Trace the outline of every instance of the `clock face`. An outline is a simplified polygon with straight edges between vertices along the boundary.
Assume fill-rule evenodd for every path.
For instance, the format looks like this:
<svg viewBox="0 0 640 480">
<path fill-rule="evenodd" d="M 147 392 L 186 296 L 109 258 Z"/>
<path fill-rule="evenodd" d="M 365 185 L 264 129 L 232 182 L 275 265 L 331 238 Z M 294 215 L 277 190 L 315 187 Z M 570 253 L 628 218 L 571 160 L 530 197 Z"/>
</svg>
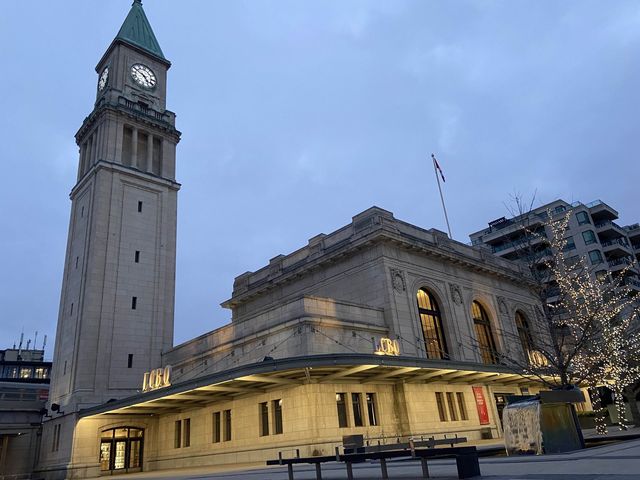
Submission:
<svg viewBox="0 0 640 480">
<path fill-rule="evenodd" d="M 155 87 L 157 80 L 155 75 L 151 69 L 144 65 L 140 64 L 136 64 L 131 67 L 131 75 L 134 81 L 139 85 L 145 88 L 151 89 Z"/>
<path fill-rule="evenodd" d="M 99 91 L 105 90 L 104 89 L 106 85 L 107 85 L 109 72 L 109 68 L 105 67 L 99 78 L 98 87 Z"/>
</svg>

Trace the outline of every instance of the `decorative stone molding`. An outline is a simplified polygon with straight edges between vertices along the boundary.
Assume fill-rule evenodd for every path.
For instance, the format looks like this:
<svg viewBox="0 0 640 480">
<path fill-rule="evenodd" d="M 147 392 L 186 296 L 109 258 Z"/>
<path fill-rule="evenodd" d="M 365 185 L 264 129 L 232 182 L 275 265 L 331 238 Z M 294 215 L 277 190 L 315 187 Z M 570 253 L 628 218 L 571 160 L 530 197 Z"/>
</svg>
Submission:
<svg viewBox="0 0 640 480">
<path fill-rule="evenodd" d="M 500 313 L 504 315 L 508 315 L 508 307 L 506 301 L 504 297 L 497 297 L 498 307 Z"/>
<path fill-rule="evenodd" d="M 406 291 L 406 283 L 403 272 L 404 271 L 392 268 L 390 270 L 392 284 L 395 292 L 398 294 L 400 294 Z"/>
<path fill-rule="evenodd" d="M 458 284 L 449 283 L 451 297 L 455 305 L 462 305 L 463 303 L 463 299 L 460 287 Z"/>
</svg>

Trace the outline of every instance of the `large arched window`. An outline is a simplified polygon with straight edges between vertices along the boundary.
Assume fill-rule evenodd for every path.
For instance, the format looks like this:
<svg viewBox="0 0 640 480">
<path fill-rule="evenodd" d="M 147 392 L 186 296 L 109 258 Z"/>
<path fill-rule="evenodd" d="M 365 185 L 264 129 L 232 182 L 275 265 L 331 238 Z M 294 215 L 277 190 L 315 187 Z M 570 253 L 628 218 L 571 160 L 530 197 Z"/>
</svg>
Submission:
<svg viewBox="0 0 640 480">
<path fill-rule="evenodd" d="M 432 294 L 424 289 L 420 289 L 417 294 L 418 310 L 421 322 L 427 356 L 429 359 L 448 359 L 448 353 L 442 324 L 442 320 L 440 310 L 436 301 Z"/>
<path fill-rule="evenodd" d="M 475 300 L 472 304 L 472 315 L 477 339 L 483 363 L 490 364 L 494 364 L 498 363 L 498 359 L 495 341 L 493 335 L 489 318 L 484 308 Z"/>
<path fill-rule="evenodd" d="M 132 427 L 121 427 L 103 431 L 101 435 L 100 456 L 101 471 L 133 472 L 140 471 L 142 466 L 143 444 L 144 433 L 143 429 Z"/>
<path fill-rule="evenodd" d="M 528 360 L 533 349 L 533 340 L 528 322 L 525 316 L 519 311 L 516 312 L 515 320 L 518 334 L 525 357 Z"/>
</svg>

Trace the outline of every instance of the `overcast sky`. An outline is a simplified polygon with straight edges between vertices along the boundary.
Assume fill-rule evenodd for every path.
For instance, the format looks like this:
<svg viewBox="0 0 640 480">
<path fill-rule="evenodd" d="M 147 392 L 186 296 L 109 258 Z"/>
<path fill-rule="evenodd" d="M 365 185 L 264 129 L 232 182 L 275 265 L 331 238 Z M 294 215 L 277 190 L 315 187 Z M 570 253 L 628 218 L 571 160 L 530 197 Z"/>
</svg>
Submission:
<svg viewBox="0 0 640 480">
<path fill-rule="evenodd" d="M 640 173 L 640 3 L 636 1 L 454 1 L 343 1 L 145 0 L 144 7 L 166 57 L 174 63 L 169 73 L 168 108 L 177 113 L 177 128 L 184 133 L 178 148 L 177 179 L 183 186 L 179 194 L 175 344 L 227 323 L 231 313 L 218 305 L 230 297 L 234 276 L 263 267 L 272 257 L 298 249 L 317 233 L 328 233 L 350 222 L 352 216 L 373 205 L 392 211 L 396 217 L 423 227 L 446 230 L 429 155 L 435 152 L 446 175 L 444 189 L 454 238 L 467 243 L 469 234 L 506 213 L 504 203 L 514 191 L 530 196 L 535 190 L 541 203 L 559 198 L 587 202 L 600 198 L 620 211 L 622 225 L 640 221 L 639 185 Z M 0 195 L 2 272 L 0 279 L 0 348 L 10 347 L 23 328 L 27 337 L 48 335 L 48 356 L 52 355 L 70 210 L 69 193 L 75 182 L 78 156 L 73 136 L 94 105 L 97 73 L 93 70 L 129 11 L 130 0 L 2 1 L 0 20 L 1 153 L 3 180 Z"/>
</svg>

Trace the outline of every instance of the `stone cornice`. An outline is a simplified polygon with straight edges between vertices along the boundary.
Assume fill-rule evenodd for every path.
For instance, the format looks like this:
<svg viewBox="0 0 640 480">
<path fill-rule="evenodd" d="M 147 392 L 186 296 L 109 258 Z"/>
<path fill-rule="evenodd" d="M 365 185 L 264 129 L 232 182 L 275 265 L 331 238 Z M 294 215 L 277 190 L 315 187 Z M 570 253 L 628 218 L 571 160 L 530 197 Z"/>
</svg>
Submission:
<svg viewBox="0 0 640 480">
<path fill-rule="evenodd" d="M 101 169 L 109 170 L 120 173 L 124 175 L 142 179 L 173 190 L 177 191 L 181 188 L 181 184 L 173 180 L 157 176 L 147 172 L 144 172 L 135 168 L 124 166 L 120 164 L 100 160 L 91 167 L 72 189 L 70 193 L 70 197 L 73 198 L 78 192 L 82 190 L 91 177 Z"/>
<path fill-rule="evenodd" d="M 286 256 L 282 255 L 272 258 L 269 265 L 255 272 L 248 272 L 235 278 L 232 298 L 222 303 L 223 307 L 230 308 L 240 305 L 250 299 L 311 272 L 316 269 L 367 248 L 382 244 L 386 244 L 456 264 L 468 269 L 495 276 L 519 284 L 532 282 L 525 268 L 516 263 L 496 257 L 480 249 L 468 246 L 448 238 L 444 233 L 434 229 L 426 230 L 395 219 L 392 213 L 376 207 L 373 207 L 352 218 L 352 223 L 328 235 L 319 235 L 309 240 L 309 245 Z"/>
<path fill-rule="evenodd" d="M 117 104 L 107 102 L 103 99 L 96 105 L 94 109 L 84 120 L 81 126 L 75 136 L 77 145 L 81 145 L 82 140 L 104 113 L 110 113 L 127 117 L 139 124 L 143 124 L 151 130 L 156 130 L 169 135 L 176 144 L 180 141 L 181 133 L 175 127 L 175 114 L 168 110 L 161 113 L 149 108 L 145 112 L 140 109 L 143 107 L 136 107 L 134 103 L 120 97 L 121 101 Z"/>
</svg>

